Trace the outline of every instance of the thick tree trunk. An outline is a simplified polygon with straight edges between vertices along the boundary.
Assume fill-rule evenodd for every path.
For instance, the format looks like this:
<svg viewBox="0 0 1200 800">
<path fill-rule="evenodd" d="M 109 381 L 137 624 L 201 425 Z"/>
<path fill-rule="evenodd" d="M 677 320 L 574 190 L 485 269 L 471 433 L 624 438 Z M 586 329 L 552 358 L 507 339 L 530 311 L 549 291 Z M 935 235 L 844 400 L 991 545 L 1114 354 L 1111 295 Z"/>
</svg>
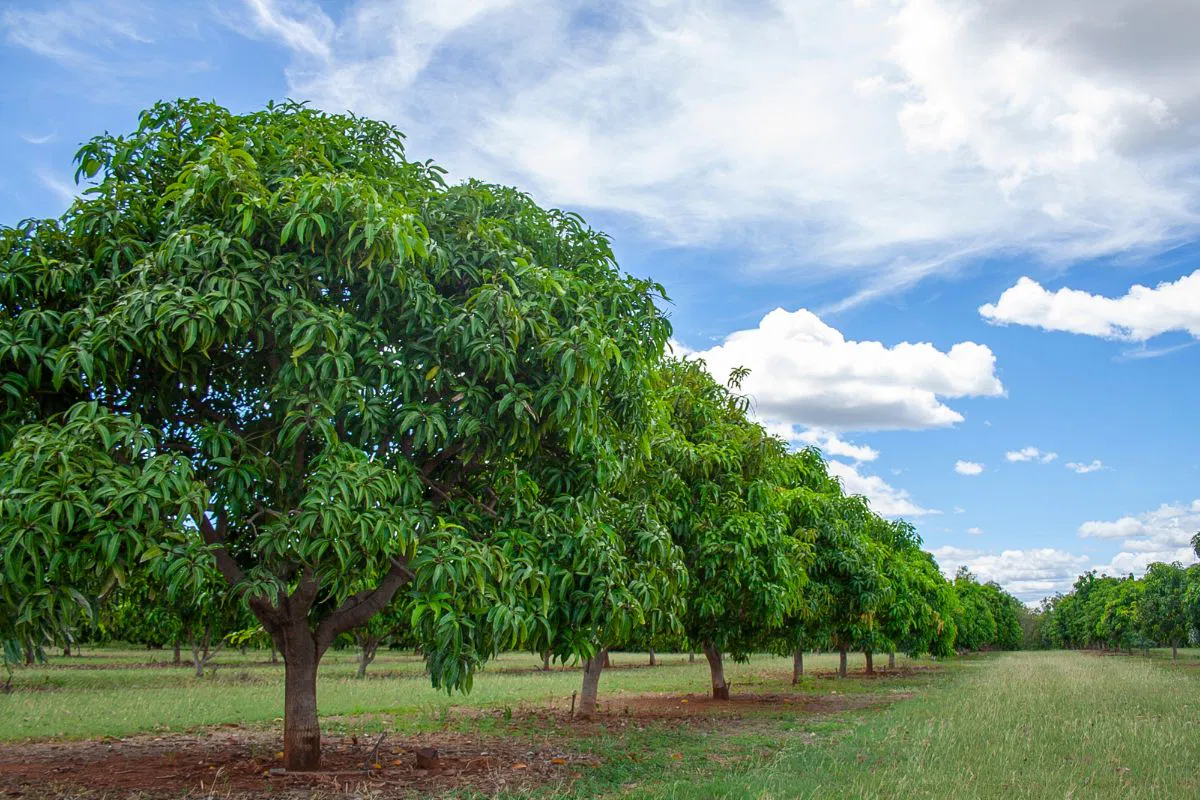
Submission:
<svg viewBox="0 0 1200 800">
<path fill-rule="evenodd" d="M 65 642 L 63 646 L 63 657 L 69 657 L 72 655 L 71 650 L 71 646 L 70 642 Z"/>
<path fill-rule="evenodd" d="M 576 709 L 576 717 L 583 719 L 588 719 L 595 713 L 599 680 L 607 659 L 607 650 L 601 650 L 583 664 L 583 680 L 579 704 Z"/>
<path fill-rule="evenodd" d="M 844 648 L 839 648 L 839 666 L 838 673 L 839 677 L 845 678 L 847 675 L 847 650 Z"/>
<path fill-rule="evenodd" d="M 793 673 L 792 684 L 795 685 L 800 682 L 804 674 L 804 650 L 799 648 L 793 652 Z"/>
<path fill-rule="evenodd" d="M 320 744 L 321 740 L 316 701 L 316 680 L 319 658 L 313 638 L 307 628 L 306 621 L 302 621 L 284 634 L 285 640 L 281 647 L 285 665 L 284 730 L 284 768 L 289 771 L 314 771 L 320 768 Z"/>
<path fill-rule="evenodd" d="M 865 674 L 874 674 L 873 659 L 873 651 L 864 651 L 866 665 L 865 670 Z"/>
<path fill-rule="evenodd" d="M 705 644 L 703 649 L 710 667 L 713 700 L 728 700 L 730 696 L 729 686 L 724 678 L 722 653 L 711 644 Z"/>
<path fill-rule="evenodd" d="M 549 671 L 551 667 L 551 651 L 547 650 L 542 653 L 542 658 L 543 662 L 542 671 Z"/>
<path fill-rule="evenodd" d="M 1177 660 L 1177 644 L 1172 643 L 1171 648 L 1172 660 Z"/>
<path fill-rule="evenodd" d="M 181 666 L 181 643 L 177 638 L 174 643 L 173 652 L 173 666 Z"/>
<path fill-rule="evenodd" d="M 889 652 L 888 661 L 888 670 L 895 669 L 896 665 L 896 656 L 895 652 Z"/>
<path fill-rule="evenodd" d="M 649 666 L 653 667 L 657 665 L 656 656 L 655 652 L 653 648 L 649 648 Z"/>
</svg>

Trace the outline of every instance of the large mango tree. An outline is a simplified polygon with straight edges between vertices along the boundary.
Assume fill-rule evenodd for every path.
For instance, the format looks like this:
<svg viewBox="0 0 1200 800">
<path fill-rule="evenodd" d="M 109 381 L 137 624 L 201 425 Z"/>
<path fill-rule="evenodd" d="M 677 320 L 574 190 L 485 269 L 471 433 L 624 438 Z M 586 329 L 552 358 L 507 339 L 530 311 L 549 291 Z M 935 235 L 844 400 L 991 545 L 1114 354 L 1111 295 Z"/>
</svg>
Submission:
<svg viewBox="0 0 1200 800">
<path fill-rule="evenodd" d="M 285 104 L 240 116 L 207 102 L 183 101 L 150 108 L 130 135 L 96 137 L 78 152 L 78 177 L 91 185 L 60 219 L 27 221 L 0 231 L 0 559 L 4 569 L 5 635 L 30 616 L 23 595 L 78 604 L 109 578 L 167 558 L 182 589 L 193 564 L 212 564 L 253 612 L 285 658 L 284 765 L 294 771 L 320 767 L 316 667 L 335 637 L 367 623 L 405 587 L 422 587 L 414 617 L 435 685 L 469 687 L 473 667 L 498 647 L 518 645 L 528 633 L 527 593 L 543 592 L 533 554 L 551 524 L 591 514 L 578 498 L 594 498 L 601 463 L 620 454 L 603 442 L 614 431 L 642 430 L 651 370 L 669 334 L 655 285 L 620 273 L 607 240 L 572 214 L 544 210 L 516 190 L 473 182 L 448 186 L 436 165 L 406 158 L 401 135 L 387 124 Z"/>
</svg>

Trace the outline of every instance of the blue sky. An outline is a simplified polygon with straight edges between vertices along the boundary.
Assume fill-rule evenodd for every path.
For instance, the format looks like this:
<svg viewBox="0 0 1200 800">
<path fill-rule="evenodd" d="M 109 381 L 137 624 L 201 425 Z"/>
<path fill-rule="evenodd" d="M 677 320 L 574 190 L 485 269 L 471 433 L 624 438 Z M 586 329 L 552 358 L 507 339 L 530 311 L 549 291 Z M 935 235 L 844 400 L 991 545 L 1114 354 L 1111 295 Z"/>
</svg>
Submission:
<svg viewBox="0 0 1200 800">
<path fill-rule="evenodd" d="M 1030 601 L 1068 587 L 1080 570 L 1141 571 L 1151 560 L 1192 560 L 1186 541 L 1200 526 L 1200 465 L 1194 407 L 1200 379 L 1200 125 L 1200 56 L 1186 32 L 1200 29 L 1200 6 L 1189 0 L 904 0 L 614 3 L 367 0 L 319 3 L 294 0 L 15 2 L 0 11 L 0 223 L 61 213 L 73 195 L 71 155 L 89 135 L 132 128 L 139 110 L 160 99 L 196 95 L 244 111 L 285 96 L 389 120 L 408 133 L 410 156 L 439 160 L 451 173 L 517 184 L 545 203 L 575 209 L 613 236 L 623 268 L 667 285 L 678 348 L 702 354 L 720 378 L 733 364 L 752 366 L 749 388 L 762 421 L 797 443 L 820 444 L 848 489 L 866 494 L 879 511 L 911 518 L 946 570 L 964 563 Z"/>
</svg>

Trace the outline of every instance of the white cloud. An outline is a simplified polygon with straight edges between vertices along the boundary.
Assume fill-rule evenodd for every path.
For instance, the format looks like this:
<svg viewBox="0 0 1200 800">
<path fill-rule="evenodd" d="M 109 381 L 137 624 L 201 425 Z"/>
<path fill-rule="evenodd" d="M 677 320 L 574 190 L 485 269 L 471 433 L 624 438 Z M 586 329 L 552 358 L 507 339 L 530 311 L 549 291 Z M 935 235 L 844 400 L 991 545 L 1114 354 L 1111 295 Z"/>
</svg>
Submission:
<svg viewBox="0 0 1200 800">
<path fill-rule="evenodd" d="M 1200 499 L 1188 504 L 1164 504 L 1155 510 L 1134 516 L 1125 516 L 1113 521 L 1088 521 L 1079 526 L 1079 535 L 1086 538 L 1109 539 L 1122 539 L 1121 551 L 1114 556 L 1108 564 L 1098 565 L 1097 569 L 1110 575 L 1142 574 L 1149 563 L 1178 561 L 1186 564 L 1196 561 L 1190 538 L 1200 529 Z"/>
<path fill-rule="evenodd" d="M 60 201 L 65 209 L 76 199 L 80 188 L 45 169 L 36 169 L 35 173 L 40 183 Z"/>
<path fill-rule="evenodd" d="M 1073 462 L 1068 462 L 1065 466 L 1078 474 L 1085 474 L 1104 469 L 1102 461 L 1098 460 L 1094 460 L 1089 463 Z"/>
<path fill-rule="evenodd" d="M 724 381 L 735 366 L 751 369 L 742 389 L 755 400 L 754 411 L 760 419 L 785 425 L 801 425 L 828 431 L 931 428 L 948 426 L 963 420 L 962 414 L 943 403 L 943 398 L 1004 395 L 1004 388 L 995 373 L 995 357 L 988 347 L 971 342 L 957 343 L 945 352 L 928 343 L 900 343 L 890 347 L 878 341 L 851 341 L 807 309 L 777 309 L 764 316 L 756 328 L 733 332 L 720 345 L 690 354 L 703 358 L 716 379 Z"/>
<path fill-rule="evenodd" d="M 409 132 L 414 153 L 436 155 L 457 171 L 520 184 L 550 203 L 625 213 L 663 241 L 696 245 L 737 240 L 750 265 L 791 271 L 798 281 L 851 274 L 861 283 L 844 307 L 958 268 L 964 262 L 990 253 L 1020 251 L 1064 261 L 1143 247 L 1160 248 L 1191 237 L 1198 227 L 1193 133 L 1200 118 L 1200 53 L 1182 32 L 1200 28 L 1200 5 L 1182 0 L 996 0 L 908 0 L 844 3 L 805 0 L 739 5 L 709 0 L 597 5 L 578 2 L 360 0 L 332 21 L 307 3 L 252 0 L 247 27 L 287 43 L 297 56 L 288 73 L 291 92 L 326 107 L 388 118 Z"/>
<path fill-rule="evenodd" d="M 985 469 L 985 465 L 971 461 L 957 460 L 954 466 L 955 472 L 962 475 L 971 476 L 976 476 L 981 474 Z"/>
<path fill-rule="evenodd" d="M 965 509 L 959 506 L 954 506 L 953 511 L 953 513 L 958 514 L 960 514 L 965 513 Z"/>
<path fill-rule="evenodd" d="M 994 581 L 1022 601 L 1033 601 L 1054 593 L 1068 591 L 1079 574 L 1087 568 L 1089 561 L 1087 557 L 1052 548 L 1038 548 L 1026 550 L 1005 550 L 999 553 L 945 546 L 931 550 L 946 576 L 952 576 L 959 566 L 966 566 L 982 581 Z"/>
<path fill-rule="evenodd" d="M 27 143 L 35 145 L 41 145 L 51 142 L 56 138 L 56 134 L 52 132 L 52 133 L 41 135 L 27 134 L 23 133 L 19 134 L 20 138 Z"/>
<path fill-rule="evenodd" d="M 136 47 L 152 44 L 154 40 L 144 32 L 144 19 L 153 16 L 154 9 L 139 0 L 74 0 L 45 8 L 8 8 L 0 16 L 0 30 L 4 30 L 8 41 L 73 69 L 107 73 L 138 74 L 144 66 L 139 59 L 143 53 Z"/>
<path fill-rule="evenodd" d="M 331 58 L 330 40 L 334 32 L 334 23 L 315 3 L 299 2 L 285 3 L 286 10 L 273 0 L 245 0 L 255 24 L 263 34 L 276 37 L 293 50 L 327 61 Z"/>
<path fill-rule="evenodd" d="M 828 460 L 829 473 L 840 480 L 846 493 L 853 495 L 861 495 L 867 498 L 875 512 L 887 517 L 916 517 L 940 513 L 939 511 L 925 508 L 917 504 L 906 490 L 894 488 L 878 476 L 861 474 L 857 466 L 834 460 Z"/>
<path fill-rule="evenodd" d="M 1043 452 L 1038 448 L 1030 446 L 1016 451 L 1010 451 L 1006 452 L 1005 457 L 1009 462 L 1016 462 L 1037 461 L 1041 463 L 1049 463 L 1057 458 L 1059 454 L 1052 452 Z"/>
<path fill-rule="evenodd" d="M 775 423 L 766 423 L 765 428 L 771 433 L 793 444 L 818 447 L 825 456 L 845 457 L 857 462 L 869 462 L 878 458 L 879 451 L 869 446 L 855 444 L 841 438 L 834 432 L 817 429 L 798 430 L 794 425 Z"/>
<path fill-rule="evenodd" d="M 971 535 L 978 536 L 984 532 L 978 527 L 973 527 L 966 529 L 966 533 Z"/>
<path fill-rule="evenodd" d="M 1023 277 L 1012 287 L 1004 291 L 996 303 L 982 305 L 978 311 L 985 319 L 998 324 L 1017 324 L 1131 342 L 1142 342 L 1167 332 L 1181 331 L 1200 339 L 1200 270 L 1171 282 L 1164 282 L 1153 288 L 1135 285 L 1122 297 L 1111 298 L 1068 288 L 1050 292 L 1029 277 Z M 1127 357 L 1149 357 L 1165 354 L 1169 350 L 1137 351 Z"/>
</svg>

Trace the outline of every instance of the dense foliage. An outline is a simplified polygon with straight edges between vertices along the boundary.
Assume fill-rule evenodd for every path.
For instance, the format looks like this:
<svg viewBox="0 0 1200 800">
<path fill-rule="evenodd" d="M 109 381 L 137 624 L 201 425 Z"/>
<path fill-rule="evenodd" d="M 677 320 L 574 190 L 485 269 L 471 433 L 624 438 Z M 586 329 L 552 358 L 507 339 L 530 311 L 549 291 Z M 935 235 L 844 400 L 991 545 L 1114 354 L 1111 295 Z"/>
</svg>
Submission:
<svg viewBox="0 0 1200 800">
<path fill-rule="evenodd" d="M 1036 646 L 1060 648 L 1089 648 L 1131 651 L 1155 646 L 1170 647 L 1174 656 L 1178 647 L 1200 638 L 1200 565 L 1185 567 L 1177 563 L 1151 563 L 1142 578 L 1102 576 L 1090 571 L 1080 576 L 1069 593 L 1051 598 L 1044 602 L 1036 615 L 1033 642 Z"/>
<path fill-rule="evenodd" d="M 846 495 L 817 450 L 791 451 L 752 419 L 737 370 L 724 385 L 700 362 L 663 353 L 670 332 L 657 284 L 620 273 L 607 240 L 572 214 L 542 209 L 517 190 L 472 181 L 449 186 L 438 167 L 406 158 L 400 134 L 386 124 L 284 104 L 242 116 L 192 100 L 149 109 L 132 135 L 96 137 L 78 152 L 79 176 L 94 185 L 58 220 L 30 220 L 0 231 L 0 631 L 8 663 L 85 628 L 154 646 L 189 645 L 197 671 L 215 648 L 256 635 L 268 637 L 285 659 L 285 765 L 310 770 L 320 764 L 315 668 L 334 642 L 355 642 L 364 672 L 377 648 L 389 643 L 420 649 L 434 685 L 469 690 L 474 669 L 501 649 L 522 648 L 586 666 L 582 713 L 590 713 L 607 648 L 667 641 L 706 653 L 715 697 L 728 698 L 721 660 L 763 649 L 930 653 L 1018 646 L 1021 632 L 1011 597 L 966 575 L 947 583 L 909 524 L 875 515 L 864 498 Z"/>
</svg>

